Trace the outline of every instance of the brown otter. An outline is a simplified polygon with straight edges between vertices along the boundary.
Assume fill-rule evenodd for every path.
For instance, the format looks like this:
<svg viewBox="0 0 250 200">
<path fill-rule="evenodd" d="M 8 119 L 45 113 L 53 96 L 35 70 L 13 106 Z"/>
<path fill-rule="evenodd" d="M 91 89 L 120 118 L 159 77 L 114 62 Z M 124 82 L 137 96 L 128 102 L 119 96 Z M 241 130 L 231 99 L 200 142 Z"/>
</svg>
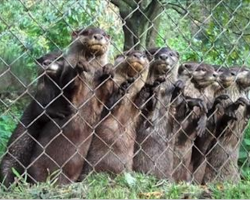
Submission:
<svg viewBox="0 0 250 200">
<path fill-rule="evenodd" d="M 72 103 L 74 106 L 76 111 L 68 117 L 62 120 L 57 120 L 53 123 L 48 123 L 43 129 L 38 139 L 38 143 L 35 148 L 28 171 L 28 173 L 32 181 L 39 182 L 46 181 L 47 177 L 55 171 L 59 170 L 56 175 L 58 184 L 65 184 L 77 180 L 81 172 L 92 138 L 92 134 L 102 112 L 103 106 L 113 91 L 113 81 L 108 78 L 113 76 L 112 67 L 110 65 L 106 65 L 100 69 L 96 71 L 92 82 L 90 85 L 93 87 L 88 86 L 88 80 L 85 75 L 91 71 L 92 67 L 87 64 L 85 67 L 85 62 L 81 62 L 73 69 L 81 69 L 91 67 L 87 72 L 80 72 L 74 81 L 75 87 L 72 91 Z"/>
<path fill-rule="evenodd" d="M 233 68 L 229 70 L 236 78 L 229 87 L 221 91 L 221 93 L 225 93 L 230 97 L 230 101 L 225 105 L 225 108 L 230 107 L 231 101 L 241 102 L 240 106 L 234 108 L 234 110 L 237 120 L 232 121 L 228 122 L 223 130 L 221 125 L 216 126 L 216 131 L 215 133 L 216 137 L 207 152 L 208 156 L 207 161 L 207 166 L 204 177 L 204 183 L 212 181 L 215 179 L 220 180 L 226 180 L 236 182 L 240 180 L 239 175 L 237 163 L 239 155 L 239 150 L 240 142 L 243 138 L 244 130 L 247 124 L 246 122 L 249 118 L 247 110 L 246 101 L 246 91 L 249 86 L 249 72 L 245 69 Z"/>
<path fill-rule="evenodd" d="M 144 86 L 148 72 L 149 63 L 144 52 L 136 51 L 133 51 L 126 53 L 126 57 L 118 65 L 115 70 L 114 82 L 119 85 L 127 79 L 134 78 L 134 83 L 129 86 L 125 95 L 112 107 L 110 112 L 98 125 L 95 130 L 95 136 L 93 139 L 87 158 L 89 165 L 85 167 L 84 172 L 86 174 L 90 171 L 94 170 L 95 172 L 105 171 L 117 174 L 122 172 L 125 170 L 132 170 L 133 153 L 135 137 L 135 127 L 137 123 L 137 117 L 140 112 L 139 106 L 143 103 L 145 98 L 144 95 L 147 95 L 142 88 Z"/>
<path fill-rule="evenodd" d="M 183 90 L 183 94 L 186 98 L 186 100 L 190 98 L 195 99 L 199 99 L 201 105 L 189 115 L 185 115 L 185 109 L 188 109 L 183 104 L 176 108 L 173 103 L 173 109 L 169 109 L 174 111 L 172 115 L 174 123 L 173 134 L 175 138 L 174 152 L 175 152 L 173 160 L 173 171 L 174 169 L 173 177 L 175 181 L 190 180 L 192 173 L 192 169 L 190 168 L 192 153 L 194 145 L 194 142 L 197 136 L 202 137 L 205 132 L 207 120 L 207 106 L 210 106 L 213 100 L 215 92 L 217 91 L 218 86 L 217 77 L 216 79 L 217 74 L 214 72 L 214 68 L 210 65 L 202 63 L 196 63 L 191 62 L 185 65 L 186 69 L 179 71 L 179 76 L 183 77 L 187 75 L 185 86 Z M 194 115 L 198 115 L 199 119 L 198 121 Z M 184 75 L 181 73 L 185 73 Z"/>
<path fill-rule="evenodd" d="M 209 108 L 206 134 L 205 134 L 201 137 L 196 138 L 193 150 L 191 167 L 193 171 L 193 181 L 197 183 L 201 183 L 205 172 L 206 164 L 206 153 L 211 143 L 216 136 L 215 129 L 216 131 L 216 123 L 220 123 L 220 119 L 222 116 L 224 112 L 223 106 L 226 107 L 231 101 L 229 96 L 224 92 L 223 93 L 224 90 L 232 85 L 235 79 L 235 74 L 232 74 L 230 70 L 222 67 L 222 68 L 218 70 L 219 76 L 218 74 L 217 79 L 220 84 L 220 85 L 216 91 L 215 96 L 217 96 L 214 101 L 213 105 L 210 109 Z"/>
<path fill-rule="evenodd" d="M 244 97 L 240 97 L 237 101 L 229 105 L 225 108 L 225 112 L 220 121 L 221 123 L 217 122 L 216 127 L 216 137 L 213 141 L 210 147 L 206 153 L 207 155 L 207 165 L 205 171 L 203 182 L 205 184 L 214 181 L 228 181 L 236 183 L 240 180 L 240 176 L 238 167 L 239 149 L 240 143 L 243 137 L 244 131 L 250 117 L 249 108 L 249 103 Z"/>
<path fill-rule="evenodd" d="M 231 68 L 230 69 L 233 74 L 236 74 L 236 81 L 238 86 L 242 92 L 248 93 L 248 92 L 250 88 L 250 72 L 249 68 L 242 66 L 244 67 L 237 67 L 235 66 Z M 245 94 L 247 95 L 249 94 Z"/>
<path fill-rule="evenodd" d="M 165 82 L 161 83 L 156 89 L 150 98 L 150 100 L 143 109 L 143 115 L 140 116 L 140 122 L 136 130 L 136 141 L 134 154 L 133 167 L 135 171 L 146 173 L 154 175 L 158 178 L 169 178 L 172 171 L 173 151 L 172 147 L 174 142 L 171 133 L 171 124 L 168 123 L 169 117 L 168 112 L 173 90 L 175 89 L 174 84 L 177 80 L 179 55 L 177 52 L 166 47 L 150 49 L 147 51 L 155 58 L 151 62 L 149 75 L 147 79 L 148 84 L 161 77 L 165 77 Z"/>
<path fill-rule="evenodd" d="M 36 139 L 38 138 L 40 131 L 45 124 L 52 120 L 65 118 L 70 112 L 68 91 L 70 91 L 73 86 L 68 78 L 73 78 L 76 74 L 72 71 L 64 70 L 64 60 L 62 56 L 62 52 L 51 52 L 37 59 L 38 64 L 43 68 L 39 70 L 39 77 L 37 87 L 37 91 L 31 102 L 25 110 L 21 118 L 19 123 L 9 139 L 7 151 L 1 162 L 0 169 L 0 176 L 5 186 L 8 186 L 14 182 L 14 175 L 11 168 L 14 168 L 21 176 L 28 165 L 32 154 Z M 62 92 L 61 90 L 67 85 L 67 86 Z M 67 71 L 67 74 L 63 73 Z"/>
</svg>

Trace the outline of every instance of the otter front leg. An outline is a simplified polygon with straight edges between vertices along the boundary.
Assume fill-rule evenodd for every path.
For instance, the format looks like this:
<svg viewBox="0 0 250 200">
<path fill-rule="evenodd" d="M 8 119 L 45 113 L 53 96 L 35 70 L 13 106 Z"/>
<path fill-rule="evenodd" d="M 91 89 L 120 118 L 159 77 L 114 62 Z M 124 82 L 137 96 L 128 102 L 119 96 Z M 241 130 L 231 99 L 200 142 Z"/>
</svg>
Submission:
<svg viewBox="0 0 250 200">
<path fill-rule="evenodd" d="M 175 99 L 176 101 L 176 98 L 180 95 L 183 90 L 185 86 L 184 82 L 181 80 L 177 80 L 179 81 L 175 82 L 174 87 L 174 89 L 172 93 L 171 101 L 172 103 Z"/>
<path fill-rule="evenodd" d="M 150 84 L 146 83 L 139 93 L 138 93 L 134 103 L 135 103 L 136 106 L 142 109 L 145 105 L 151 98 L 154 94 L 156 88 L 167 79 L 163 78 L 165 77 L 160 77 L 154 81 L 153 84 Z"/>
<path fill-rule="evenodd" d="M 199 109 L 199 113 L 197 117 L 201 118 L 197 121 L 197 128 L 196 126 L 197 136 L 201 137 L 204 133 L 205 133 L 207 121 L 207 112 L 208 112 L 206 104 L 200 99 L 187 99 L 187 103 L 189 108 L 193 110 L 194 110 L 194 107 L 198 107 Z"/>
</svg>

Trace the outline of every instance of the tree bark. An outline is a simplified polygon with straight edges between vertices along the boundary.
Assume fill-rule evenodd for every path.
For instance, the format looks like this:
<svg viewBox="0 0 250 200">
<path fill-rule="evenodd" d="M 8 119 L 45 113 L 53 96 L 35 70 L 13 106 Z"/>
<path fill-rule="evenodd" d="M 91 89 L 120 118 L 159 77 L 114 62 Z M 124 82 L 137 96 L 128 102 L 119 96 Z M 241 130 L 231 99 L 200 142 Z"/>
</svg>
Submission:
<svg viewBox="0 0 250 200">
<path fill-rule="evenodd" d="M 120 15 L 125 23 L 123 27 L 124 36 L 125 40 L 124 45 L 124 51 L 131 49 L 135 49 L 142 50 L 148 47 L 155 47 L 157 34 L 157 31 L 159 27 L 161 18 L 161 13 L 164 8 L 160 1 L 161 0 L 152 0 L 136 1 L 138 2 L 127 0 L 111 0 L 111 4 L 112 3 L 119 8 Z"/>
</svg>

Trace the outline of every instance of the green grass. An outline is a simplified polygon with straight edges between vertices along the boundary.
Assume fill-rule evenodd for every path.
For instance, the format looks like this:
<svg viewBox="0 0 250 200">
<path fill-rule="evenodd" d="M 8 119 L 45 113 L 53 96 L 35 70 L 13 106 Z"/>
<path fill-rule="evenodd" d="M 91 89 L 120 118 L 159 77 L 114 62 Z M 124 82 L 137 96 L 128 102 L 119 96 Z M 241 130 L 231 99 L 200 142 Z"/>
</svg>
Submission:
<svg viewBox="0 0 250 200">
<path fill-rule="evenodd" d="M 110 198 L 119 199 L 152 198 L 169 198 L 173 199 L 180 198 L 215 198 L 219 199 L 224 198 L 243 198 L 247 199 L 250 198 L 250 181 L 245 181 L 235 185 L 227 183 L 219 184 L 219 183 L 206 186 L 193 185 L 186 183 L 175 184 L 167 182 L 166 180 L 157 180 L 153 177 L 135 173 L 127 173 L 112 178 L 112 177 L 104 173 L 100 173 L 98 174 L 93 174 L 87 177 L 83 182 L 62 186 L 56 186 L 51 183 L 43 183 L 31 186 L 25 182 L 14 187 L 14 186 L 7 191 L 2 188 L 0 190 L 0 198 L 10 199 L 16 198 L 37 199 L 41 198 L 52 199 L 56 198 L 60 199 L 67 198 L 86 198 L 90 199 L 103 198 L 108 199 Z"/>
</svg>

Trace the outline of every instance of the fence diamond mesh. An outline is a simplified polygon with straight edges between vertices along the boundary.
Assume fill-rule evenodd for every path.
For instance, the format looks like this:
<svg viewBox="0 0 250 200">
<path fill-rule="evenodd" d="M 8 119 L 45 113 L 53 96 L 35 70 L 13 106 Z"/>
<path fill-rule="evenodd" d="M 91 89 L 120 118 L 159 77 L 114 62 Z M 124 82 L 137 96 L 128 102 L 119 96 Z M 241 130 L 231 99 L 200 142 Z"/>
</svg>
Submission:
<svg viewBox="0 0 250 200">
<path fill-rule="evenodd" d="M 158 179 L 166 179 L 171 182 L 187 182 L 202 184 L 219 181 L 230 181 L 234 183 L 246 178 L 249 173 L 249 159 L 248 152 L 250 148 L 248 122 L 250 115 L 249 95 L 250 79 L 249 45 L 250 37 L 249 15 L 250 10 L 248 1 L 214 0 L 210 1 L 204 0 L 195 1 L 183 0 L 140 0 L 101 0 L 93 1 L 87 0 L 71 1 L 51 0 L 22 0 L 12 1 L 4 0 L 0 9 L 0 127 L 0 173 L 1 183 L 7 187 L 22 180 L 32 183 L 44 182 L 51 179 L 60 184 L 65 184 L 82 181 L 91 174 L 105 172 L 112 174 L 119 174 L 133 171 L 154 176 Z"/>
</svg>

